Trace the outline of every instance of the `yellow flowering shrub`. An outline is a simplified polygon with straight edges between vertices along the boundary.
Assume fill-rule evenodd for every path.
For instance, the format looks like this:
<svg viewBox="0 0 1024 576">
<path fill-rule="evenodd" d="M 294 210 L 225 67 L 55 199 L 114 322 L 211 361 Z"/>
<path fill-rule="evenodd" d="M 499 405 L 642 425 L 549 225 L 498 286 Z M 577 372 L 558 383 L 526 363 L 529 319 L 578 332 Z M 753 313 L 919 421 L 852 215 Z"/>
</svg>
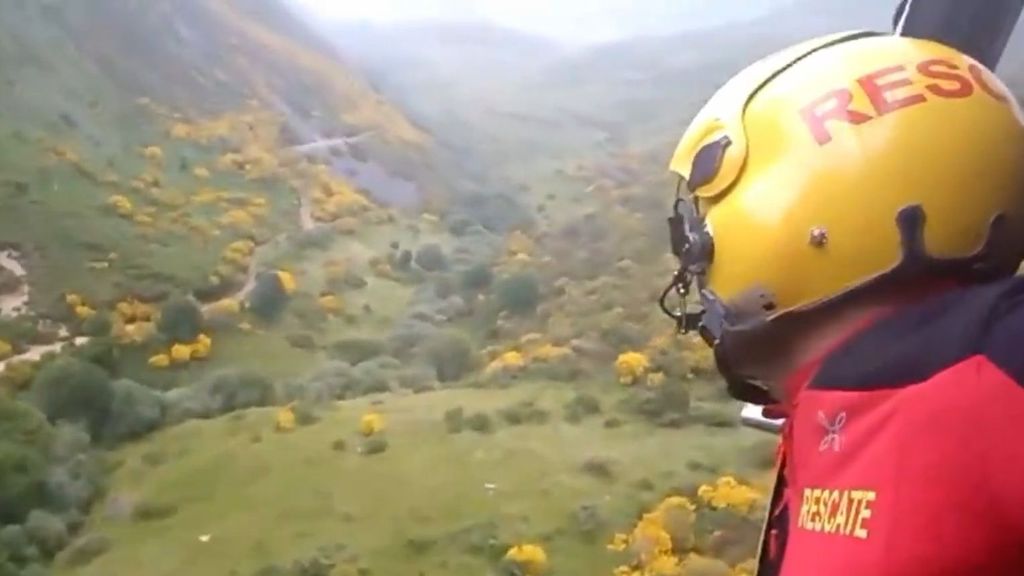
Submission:
<svg viewBox="0 0 1024 576">
<path fill-rule="evenodd" d="M 296 417 L 293 408 L 293 404 L 290 404 L 281 408 L 277 412 L 275 422 L 275 430 L 278 432 L 290 432 L 294 430 L 296 426 Z"/>
<path fill-rule="evenodd" d="M 118 343 L 127 345 L 142 344 L 148 341 L 156 335 L 156 326 L 154 322 L 148 321 L 141 321 L 126 323 L 117 316 L 113 324 L 112 331 L 112 335 Z"/>
<path fill-rule="evenodd" d="M 9 358 L 13 355 L 13 346 L 4 340 L 0 340 L 0 360 L 5 360 Z"/>
<path fill-rule="evenodd" d="M 150 357 L 147 362 L 149 366 L 156 368 L 166 368 L 170 366 L 171 362 L 171 357 L 165 353 L 161 353 Z"/>
<path fill-rule="evenodd" d="M 531 360 L 542 362 L 552 362 L 566 358 L 572 355 L 572 351 L 569 347 L 555 346 L 547 342 L 531 352 L 529 356 Z"/>
<path fill-rule="evenodd" d="M 374 412 L 370 412 L 363 415 L 360 420 L 359 430 L 362 435 L 367 437 L 372 436 L 382 431 L 384 426 L 384 422 L 383 417 L 378 413 Z"/>
<path fill-rule="evenodd" d="M 645 354 L 631 351 L 620 354 L 615 361 L 615 369 L 620 383 L 624 385 L 630 386 L 635 384 L 644 377 L 649 367 L 649 359 Z"/>
<path fill-rule="evenodd" d="M 64 298 L 67 305 L 73 309 L 84 304 L 84 299 L 79 295 L 75 293 L 66 293 Z"/>
<path fill-rule="evenodd" d="M 162 150 L 159 146 L 152 145 L 142 148 L 141 153 L 143 157 L 150 161 L 157 162 L 162 162 L 164 159 L 164 154 Z"/>
<path fill-rule="evenodd" d="M 297 282 L 294 276 L 291 272 L 279 270 L 276 273 L 283 289 L 286 294 L 291 295 L 297 290 Z"/>
<path fill-rule="evenodd" d="M 154 219 L 150 216 L 143 214 L 137 214 L 132 217 L 133 222 L 141 226 L 149 226 L 155 223 Z"/>
<path fill-rule="evenodd" d="M 526 360 L 520 352 L 512 350 L 505 352 L 489 363 L 485 369 L 485 374 L 512 373 L 521 370 L 526 367 Z"/>
<path fill-rule="evenodd" d="M 621 533 L 615 535 L 607 548 L 619 552 L 628 552 L 632 559 L 630 563 L 619 567 L 614 574 L 626 576 L 677 576 L 681 557 L 691 550 L 694 544 L 694 525 L 696 521 L 696 506 L 687 498 L 680 496 L 672 496 L 663 500 L 653 511 L 643 514 L 631 532 L 627 534 Z"/>
<path fill-rule="evenodd" d="M 112 195 L 107 199 L 107 204 L 112 207 L 117 214 L 122 217 L 130 217 L 133 212 L 133 206 L 130 200 L 125 195 Z"/>
<path fill-rule="evenodd" d="M 646 381 L 648 385 L 654 387 L 661 386 L 666 381 L 666 377 L 664 373 L 659 371 L 660 372 L 652 372 L 647 375 Z"/>
<path fill-rule="evenodd" d="M 522 255 L 530 256 L 533 252 L 535 248 L 533 240 L 523 232 L 517 230 L 511 233 L 506 240 L 506 252 L 511 257 Z"/>
<path fill-rule="evenodd" d="M 13 359 L 6 363 L 4 370 L 0 374 L 0 385 L 4 389 L 14 392 L 24 391 L 28 389 L 35 375 L 38 365 L 38 361 Z"/>
<path fill-rule="evenodd" d="M 745 514 L 750 513 L 755 504 L 759 502 L 763 496 L 759 491 L 752 487 L 741 483 L 735 478 L 731 476 L 725 476 L 717 479 L 714 484 L 703 484 L 698 491 L 698 497 L 711 507 L 716 509 L 729 508 Z"/>
<path fill-rule="evenodd" d="M 89 306 L 85 305 L 81 305 L 74 307 L 74 313 L 77 318 L 84 320 L 90 318 L 96 314 L 95 310 Z"/>
<path fill-rule="evenodd" d="M 172 346 L 170 350 L 170 357 L 173 362 L 177 364 L 186 363 L 191 360 L 193 351 L 191 346 L 187 344 L 177 343 Z"/>
<path fill-rule="evenodd" d="M 326 312 L 329 314 L 334 315 L 340 314 L 344 309 L 343 303 L 339 297 L 332 293 L 324 293 L 319 296 L 318 301 L 319 306 Z"/>
<path fill-rule="evenodd" d="M 191 359 L 205 359 L 209 357 L 212 349 L 212 338 L 206 334 L 201 333 L 197 337 L 195 342 L 191 344 Z"/>
<path fill-rule="evenodd" d="M 204 180 L 210 178 L 211 174 L 207 168 L 200 166 L 198 166 L 193 169 L 193 174 L 196 178 Z"/>
<path fill-rule="evenodd" d="M 232 227 L 241 230 L 248 230 L 255 226 L 255 221 L 253 216 L 244 210 L 240 209 L 232 209 L 219 218 L 218 222 L 223 225 Z"/>
<path fill-rule="evenodd" d="M 243 308 L 240 300 L 236 298 L 228 297 L 209 304 L 204 308 L 210 316 L 231 316 L 239 314 Z"/>
<path fill-rule="evenodd" d="M 506 552 L 505 559 L 513 563 L 517 566 L 524 576 L 540 576 L 548 571 L 549 561 L 546 552 L 542 546 L 535 544 L 521 544 L 512 547 Z"/>
</svg>

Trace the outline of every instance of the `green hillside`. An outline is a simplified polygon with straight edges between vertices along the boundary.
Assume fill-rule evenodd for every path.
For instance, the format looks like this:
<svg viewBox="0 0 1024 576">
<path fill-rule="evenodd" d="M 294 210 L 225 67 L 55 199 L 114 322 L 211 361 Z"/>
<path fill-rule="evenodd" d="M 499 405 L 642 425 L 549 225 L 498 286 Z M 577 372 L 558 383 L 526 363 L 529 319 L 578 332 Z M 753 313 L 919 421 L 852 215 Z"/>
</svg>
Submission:
<svg viewBox="0 0 1024 576">
<path fill-rule="evenodd" d="M 214 574 L 281 576 L 424 574 L 509 576 L 639 574 L 649 560 L 682 563 L 686 574 L 748 575 L 773 464 L 773 438 L 739 428 L 737 407 L 721 390 L 708 351 L 692 337 L 676 335 L 654 303 L 673 266 L 664 256 L 662 173 L 662 139 L 677 128 L 654 120 L 682 90 L 635 92 L 636 87 L 690 65 L 728 75 L 726 62 L 690 56 L 654 61 L 666 40 L 649 39 L 575 54 L 529 36 L 487 28 L 411 28 L 406 46 L 379 30 L 352 30 L 339 45 L 323 39 L 277 1 L 161 0 L 13 0 L 0 7 L 0 338 L 0 576 Z M 675 542 L 649 559 L 649 538 Z M 638 59 L 652 60 L 646 69 L 626 70 Z"/>
</svg>

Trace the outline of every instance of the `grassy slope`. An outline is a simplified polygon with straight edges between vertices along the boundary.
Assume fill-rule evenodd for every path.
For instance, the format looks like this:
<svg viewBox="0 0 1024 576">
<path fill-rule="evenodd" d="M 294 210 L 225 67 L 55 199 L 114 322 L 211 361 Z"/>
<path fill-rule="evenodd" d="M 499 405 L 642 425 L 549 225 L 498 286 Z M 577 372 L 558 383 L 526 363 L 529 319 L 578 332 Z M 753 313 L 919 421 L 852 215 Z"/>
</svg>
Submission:
<svg viewBox="0 0 1024 576">
<path fill-rule="evenodd" d="M 193 422 L 162 432 L 146 442 L 123 449 L 110 496 L 129 496 L 178 505 L 178 514 L 166 520 L 142 523 L 106 518 L 98 511 L 87 529 L 111 535 L 115 547 L 86 568 L 62 573 L 86 576 L 172 575 L 187 572 L 197 576 L 251 573 L 265 564 L 306 556 L 320 546 L 343 543 L 377 574 L 409 574 L 412 566 L 424 574 L 475 576 L 484 572 L 486 561 L 465 552 L 466 542 L 450 536 L 480 522 L 496 521 L 501 541 L 543 540 L 559 575 L 607 574 L 615 561 L 603 548 L 604 541 L 585 542 L 574 531 L 573 513 L 579 505 L 595 504 L 609 522 L 605 533 L 627 525 L 635 512 L 657 495 L 636 490 L 634 483 L 645 477 L 654 482 L 658 490 L 708 480 L 708 473 L 691 472 L 693 462 L 713 463 L 726 470 L 756 474 L 742 458 L 743 447 L 762 439 L 758 433 L 700 429 L 664 430 L 633 422 L 618 430 L 606 430 L 596 418 L 575 427 L 559 421 L 560 406 L 573 392 L 564 385 L 531 384 L 504 391 L 456 390 L 415 396 L 387 397 L 377 409 L 387 417 L 390 451 L 368 458 L 356 453 L 358 417 L 371 406 L 370 398 L 339 404 L 318 423 L 290 434 L 272 433 L 273 411 L 261 410 L 207 422 Z M 467 432 L 449 437 L 440 419 L 445 409 L 462 404 L 468 411 L 497 409 L 521 399 L 535 399 L 554 414 L 550 425 L 499 429 L 493 436 Z M 618 477 L 610 483 L 580 473 L 580 463 L 592 456 L 611 458 Z M 410 537 L 436 541 L 436 547 L 420 557 L 406 547 Z M 169 458 L 159 467 L 146 466 L 139 458 L 157 452 Z M 342 437 L 350 443 L 347 453 L 332 451 L 331 443 Z M 497 484 L 495 493 L 488 496 L 485 483 Z M 212 534 L 209 544 L 198 541 L 201 534 Z M 606 400 L 619 393 L 608 389 Z"/>
</svg>

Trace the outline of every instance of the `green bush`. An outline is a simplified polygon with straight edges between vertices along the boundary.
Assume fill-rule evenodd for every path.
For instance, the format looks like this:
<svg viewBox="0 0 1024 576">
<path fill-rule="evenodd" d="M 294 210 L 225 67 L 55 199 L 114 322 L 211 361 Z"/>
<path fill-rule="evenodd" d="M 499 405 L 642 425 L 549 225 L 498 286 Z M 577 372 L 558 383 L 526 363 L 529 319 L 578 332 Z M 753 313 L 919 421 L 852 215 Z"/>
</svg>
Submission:
<svg viewBox="0 0 1024 576">
<path fill-rule="evenodd" d="M 451 434 L 456 434 L 463 431 L 465 424 L 465 412 L 463 407 L 459 406 L 446 410 L 443 417 L 445 425 L 446 431 Z"/>
<path fill-rule="evenodd" d="M 164 410 L 163 399 L 159 393 L 131 380 L 123 379 L 112 382 L 113 396 L 109 417 L 105 423 L 101 437 L 102 441 L 115 443 L 138 438 L 155 430 L 163 423 Z"/>
<path fill-rule="evenodd" d="M 273 405 L 275 398 L 275 392 L 273 384 L 270 380 L 263 376 L 254 372 L 235 369 L 237 370 L 225 370 L 214 374 L 204 380 L 198 385 L 198 389 L 207 395 L 213 402 L 216 414 L 223 414 L 237 410 Z"/>
<path fill-rule="evenodd" d="M 384 341 L 377 339 L 362 337 L 353 337 L 340 340 L 331 345 L 329 349 L 329 353 L 332 357 L 346 362 L 354 366 L 377 357 L 385 355 L 388 351 L 388 346 Z"/>
<path fill-rule="evenodd" d="M 113 374 L 117 372 L 120 364 L 120 349 L 112 339 L 108 337 L 94 337 L 84 344 L 75 348 L 71 353 L 73 357 L 82 361 L 95 365 L 107 372 Z"/>
<path fill-rule="evenodd" d="M 19 525 L 8 525 L 0 529 L 0 560 L 6 559 L 14 565 L 22 565 L 40 559 L 41 555 L 38 549 L 30 540 L 23 526 Z M 2 562 L 0 562 L 0 575 L 5 574 Z"/>
<path fill-rule="evenodd" d="M 417 249 L 415 255 L 414 260 L 417 266 L 426 271 L 431 272 L 441 271 L 447 269 L 448 265 L 447 257 L 440 245 L 432 243 L 421 246 Z"/>
<path fill-rule="evenodd" d="M 331 450 L 338 452 L 343 452 L 347 451 L 348 445 L 346 440 L 341 438 L 334 440 L 331 444 Z"/>
<path fill-rule="evenodd" d="M 177 505 L 170 503 L 144 500 L 136 504 L 132 511 L 132 520 L 144 522 L 164 520 L 177 514 L 178 510 Z"/>
<path fill-rule="evenodd" d="M 573 423 L 578 423 L 587 417 L 602 413 L 599 399 L 594 395 L 587 393 L 577 393 L 567 402 L 563 406 L 563 417 L 566 422 Z"/>
<path fill-rule="evenodd" d="M 289 297 L 277 273 L 265 272 L 258 275 L 252 290 L 248 296 L 247 309 L 260 319 L 269 322 L 277 320 L 288 305 Z"/>
<path fill-rule="evenodd" d="M 481 412 L 469 415 L 465 418 L 464 423 L 467 428 L 476 432 L 484 434 L 489 434 L 495 432 L 495 427 L 492 419 L 488 414 Z"/>
<path fill-rule="evenodd" d="M 597 457 L 592 457 L 585 460 L 581 465 L 581 469 L 585 474 L 598 479 L 606 481 L 613 481 L 616 475 L 613 468 L 613 464 L 609 459 Z"/>
<path fill-rule="evenodd" d="M 82 326 L 82 333 L 88 336 L 97 337 L 104 337 L 110 335 L 112 327 L 112 322 L 109 314 L 103 313 L 97 313 L 83 321 Z"/>
<path fill-rule="evenodd" d="M 89 507 L 102 492 L 110 469 L 101 453 L 93 450 L 88 433 L 79 426 L 63 423 L 56 427 L 50 451 L 50 465 L 47 473 L 46 492 L 47 509 L 60 512 L 66 516 L 88 511 Z"/>
<path fill-rule="evenodd" d="M 29 539 L 48 559 L 64 548 L 68 541 L 69 537 L 67 528 L 63 520 L 54 514 L 41 510 L 33 510 L 29 514 L 24 525 L 25 532 Z"/>
<path fill-rule="evenodd" d="M 95 533 L 81 536 L 72 542 L 58 557 L 58 563 L 63 566 L 73 568 L 79 568 L 87 565 L 110 550 L 112 543 L 111 539 L 103 534 Z"/>
<path fill-rule="evenodd" d="M 364 440 L 360 448 L 360 453 L 365 456 L 375 455 L 385 452 L 389 446 L 388 442 L 385 437 L 379 435 L 375 435 Z"/>
<path fill-rule="evenodd" d="M 492 268 L 488 264 L 482 263 L 477 263 L 463 271 L 460 275 L 460 284 L 463 289 L 472 292 L 480 292 L 490 287 L 494 280 L 494 276 Z"/>
<path fill-rule="evenodd" d="M 474 351 L 470 340 L 463 333 L 454 331 L 446 331 L 437 335 L 427 343 L 426 354 L 429 362 L 435 369 L 438 381 L 443 382 L 453 382 L 458 380 L 474 368 Z"/>
<path fill-rule="evenodd" d="M 32 401 L 51 422 L 66 421 L 84 424 L 90 434 L 98 437 L 109 415 L 114 395 L 112 383 L 109 374 L 94 364 L 82 361 L 75 358 L 61 358 L 43 367 L 36 376 L 31 391 Z"/>
<path fill-rule="evenodd" d="M 550 414 L 542 408 L 538 407 L 534 401 L 521 401 L 498 410 L 497 415 L 506 423 L 514 426 L 526 424 L 534 424 L 541 425 L 547 423 L 550 418 Z"/>
<path fill-rule="evenodd" d="M 203 329 L 203 317 L 201 311 L 194 301 L 185 297 L 177 296 L 170 299 L 161 307 L 159 320 L 157 324 L 157 330 L 171 341 L 181 343 L 194 342 Z"/>
<path fill-rule="evenodd" d="M 501 279 L 494 287 L 496 296 L 500 309 L 516 315 L 528 315 L 534 313 L 541 299 L 539 279 L 534 273 L 522 272 Z"/>
<path fill-rule="evenodd" d="M 53 437 L 53 431 L 42 414 L 31 407 L 0 394 L 0 523 L 19 523 L 30 510 L 41 505 L 44 501 L 47 460 Z"/>
<path fill-rule="evenodd" d="M 693 420 L 696 422 L 712 428 L 732 428 L 740 426 L 740 420 L 738 411 L 734 405 L 712 407 L 704 406 L 693 414 Z"/>
<path fill-rule="evenodd" d="M 301 333 L 293 333 L 286 335 L 286 339 L 290 346 L 303 350 L 313 350 L 318 347 L 315 337 L 306 331 Z"/>
</svg>

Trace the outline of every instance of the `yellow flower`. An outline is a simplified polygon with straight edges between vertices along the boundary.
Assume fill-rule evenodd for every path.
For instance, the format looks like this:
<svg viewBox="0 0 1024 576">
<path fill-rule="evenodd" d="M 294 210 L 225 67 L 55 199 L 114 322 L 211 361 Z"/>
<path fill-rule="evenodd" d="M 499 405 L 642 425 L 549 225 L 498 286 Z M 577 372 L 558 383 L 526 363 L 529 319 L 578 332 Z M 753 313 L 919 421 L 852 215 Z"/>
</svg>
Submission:
<svg viewBox="0 0 1024 576">
<path fill-rule="evenodd" d="M 170 356 L 174 363 L 187 363 L 192 357 L 193 349 L 190 345 L 178 343 L 172 346 L 170 352 Z"/>
<path fill-rule="evenodd" d="M 217 301 L 208 305 L 206 309 L 212 315 L 221 316 L 238 315 L 241 311 L 241 302 L 235 298 L 228 297 Z"/>
<path fill-rule="evenodd" d="M 279 409 L 276 415 L 275 429 L 279 432 L 289 432 L 295 429 L 296 423 L 296 418 L 293 410 L 293 406 L 290 404 L 280 409 Z"/>
<path fill-rule="evenodd" d="M 644 376 L 649 366 L 649 360 L 645 354 L 637 352 L 630 351 L 620 354 L 616 360 L 615 365 L 616 372 L 620 383 L 629 386 L 635 384 L 638 380 Z"/>
<path fill-rule="evenodd" d="M 210 173 L 208 169 L 202 166 L 198 166 L 193 169 L 193 174 L 196 178 L 201 179 L 207 179 L 210 177 Z"/>
<path fill-rule="evenodd" d="M 503 353 L 485 367 L 485 373 L 490 374 L 501 372 L 514 372 L 523 369 L 526 365 L 526 361 L 523 355 L 517 351 L 514 350 Z"/>
<path fill-rule="evenodd" d="M 84 320 L 89 318 L 95 315 L 96 311 L 90 307 L 86 305 L 79 305 L 74 308 L 74 312 L 76 316 L 80 319 Z"/>
<path fill-rule="evenodd" d="M 0 340 L 0 360 L 5 360 L 9 358 L 13 355 L 13 347 L 7 342 L 3 340 Z"/>
<path fill-rule="evenodd" d="M 167 354 L 162 353 L 153 356 L 148 359 L 148 365 L 155 368 L 164 368 L 168 367 L 171 363 L 171 357 Z"/>
<path fill-rule="evenodd" d="M 297 290 L 297 283 L 294 275 L 286 271 L 278 270 L 276 273 L 286 294 L 291 295 Z"/>
<path fill-rule="evenodd" d="M 551 344 L 544 344 L 531 353 L 531 359 L 543 362 L 552 362 L 569 356 L 573 353 L 568 347 L 555 346 Z"/>
<path fill-rule="evenodd" d="M 212 340 L 207 334 L 199 334 L 195 342 L 191 346 L 191 357 L 194 359 L 204 359 L 208 358 L 212 348 Z"/>
<path fill-rule="evenodd" d="M 647 375 L 647 382 L 648 386 L 655 387 L 660 386 L 665 383 L 666 377 L 663 372 L 653 372 Z"/>
<path fill-rule="evenodd" d="M 375 412 L 370 412 L 362 416 L 360 422 L 360 433 L 364 436 L 371 436 L 383 430 L 384 424 L 383 416 Z"/>
<path fill-rule="evenodd" d="M 65 294 L 65 303 L 72 308 L 76 308 L 84 303 L 83 299 L 80 295 L 73 293 L 69 293 Z"/>
<path fill-rule="evenodd" d="M 698 497 L 714 509 L 728 508 L 734 509 L 742 513 L 749 513 L 755 504 L 763 497 L 755 488 L 741 483 L 731 476 L 725 476 L 717 479 L 714 485 L 704 484 L 698 489 Z"/>
<path fill-rule="evenodd" d="M 143 148 L 141 152 L 144 157 L 148 160 L 156 162 L 162 162 L 164 158 L 164 154 L 161 148 L 157 146 L 154 145 Z"/>
<path fill-rule="evenodd" d="M 344 309 L 340 298 L 333 294 L 328 293 L 320 296 L 318 300 L 320 307 L 328 313 L 333 315 L 339 313 Z"/>
<path fill-rule="evenodd" d="M 549 563 L 547 555 L 544 549 L 540 545 L 532 544 L 522 544 L 514 546 L 507 551 L 505 559 L 515 563 L 523 572 L 525 576 L 539 576 L 547 571 Z"/>
</svg>

